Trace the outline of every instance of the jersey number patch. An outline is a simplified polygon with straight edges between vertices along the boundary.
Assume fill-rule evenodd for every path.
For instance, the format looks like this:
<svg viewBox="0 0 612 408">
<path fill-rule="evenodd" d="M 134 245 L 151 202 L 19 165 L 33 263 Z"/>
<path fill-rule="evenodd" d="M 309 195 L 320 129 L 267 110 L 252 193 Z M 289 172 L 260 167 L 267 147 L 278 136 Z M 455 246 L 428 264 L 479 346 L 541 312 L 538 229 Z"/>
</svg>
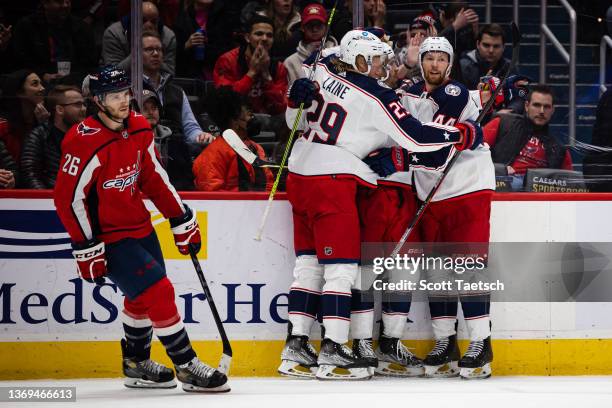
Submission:
<svg viewBox="0 0 612 408">
<path fill-rule="evenodd" d="M 72 176 L 76 176 L 78 171 L 78 166 L 80 163 L 80 158 L 73 156 L 69 154 L 65 154 L 65 162 L 63 166 L 62 167 L 62 171 Z"/>
<path fill-rule="evenodd" d="M 314 112 L 309 112 L 307 115 L 308 122 L 318 122 L 321 129 L 326 135 L 319 136 L 319 135 L 315 130 L 313 141 L 318 143 L 335 145 L 344 124 L 347 114 L 347 113 L 342 106 L 336 103 L 330 103 L 325 106 L 325 102 L 321 96 L 319 95 L 316 96 L 317 106 Z M 304 137 L 308 138 L 312 129 L 309 129 L 304 135 Z"/>
<path fill-rule="evenodd" d="M 404 107 L 398 102 L 394 101 L 395 102 L 391 102 L 388 106 L 391 110 L 396 118 L 397 119 L 399 120 L 407 116 L 408 116 L 408 114 Z"/>
</svg>

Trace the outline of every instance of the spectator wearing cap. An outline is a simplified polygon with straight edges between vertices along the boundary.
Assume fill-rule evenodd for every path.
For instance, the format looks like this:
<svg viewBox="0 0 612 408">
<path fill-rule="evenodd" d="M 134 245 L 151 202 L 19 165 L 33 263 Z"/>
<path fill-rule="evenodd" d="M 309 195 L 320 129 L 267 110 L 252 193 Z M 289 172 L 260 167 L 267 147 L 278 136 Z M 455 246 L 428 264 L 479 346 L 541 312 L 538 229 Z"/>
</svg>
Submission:
<svg viewBox="0 0 612 408">
<path fill-rule="evenodd" d="M 270 53 L 272 59 L 282 61 L 295 51 L 299 42 L 298 34 L 300 27 L 300 22 L 301 16 L 294 4 L 294 0 L 270 0 L 267 8 L 257 13 L 271 19 L 274 27 L 274 41 Z"/>
<path fill-rule="evenodd" d="M 216 139 L 205 149 L 200 154 L 194 161 L 193 170 L 197 190 L 206 191 L 270 191 L 273 183 L 273 176 L 270 170 L 248 162 L 239 155 L 226 140 L 225 135 Z M 262 160 L 266 160 L 264 149 L 250 138 L 259 133 L 259 125 L 250 108 L 247 99 L 242 95 L 233 91 L 230 87 L 220 87 L 208 95 L 208 109 L 211 117 L 224 131 L 229 129 L 233 131 L 244 145 Z"/>
<path fill-rule="evenodd" d="M 153 91 L 146 89 L 143 92 L 143 104 L 142 113 L 149 123 L 154 133 L 154 141 L 157 152 L 159 156 L 160 162 L 168 174 L 170 181 L 175 188 L 180 191 L 190 190 L 194 190 L 193 177 L 191 169 L 191 159 L 189 150 L 182 137 L 178 137 L 174 136 L 171 129 L 165 126 L 160 123 L 162 107 L 161 103 L 157 94 Z"/>
<path fill-rule="evenodd" d="M 184 90 L 172 82 L 173 75 L 165 70 L 162 62 L 164 57 L 161 39 L 156 31 L 147 31 L 142 34 L 143 52 L 143 67 L 144 87 L 155 92 L 158 96 L 163 107 L 162 120 L 172 131 L 175 136 L 182 135 L 193 150 L 199 152 L 201 145 L 211 142 L 213 138 L 211 134 L 203 132 L 194 115 Z"/>
<path fill-rule="evenodd" d="M 491 75 L 502 79 L 506 73 L 510 68 L 510 61 L 503 57 L 504 49 L 504 32 L 502 27 L 498 24 L 493 23 L 485 25 L 480 30 L 476 44 L 476 49 L 466 53 L 459 59 L 462 81 L 467 88 L 471 90 L 476 90 L 482 76 Z M 510 74 L 517 74 L 517 69 L 513 68 Z"/>
<path fill-rule="evenodd" d="M 119 21 L 112 24 L 105 30 L 103 38 L 102 57 L 103 65 L 113 64 L 129 72 L 131 68 L 130 31 L 130 17 L 128 14 Z M 176 37 L 173 31 L 161 22 L 158 9 L 156 5 L 149 1 L 142 2 L 143 27 L 143 31 L 153 31 L 157 32 L 161 41 L 163 53 L 163 69 L 168 72 L 174 74 L 176 62 L 176 50 L 177 46 Z"/>
<path fill-rule="evenodd" d="M 14 28 L 12 39 L 16 66 L 34 68 L 41 73 L 41 78 L 46 82 L 71 74 L 76 77 L 80 77 L 95 68 L 98 58 L 95 51 L 93 32 L 89 26 L 80 19 L 71 15 L 71 5 L 70 1 L 41 0 L 35 13 L 20 20 Z"/>
<path fill-rule="evenodd" d="M 425 38 L 436 35 L 435 21 L 429 13 L 417 16 L 412 22 L 407 31 L 407 42 L 405 46 L 396 52 L 398 60 L 400 63 L 397 75 L 400 80 L 408 81 L 407 85 L 410 86 L 415 83 L 422 81 L 421 73 L 418 59 L 419 49 Z"/>
<path fill-rule="evenodd" d="M 20 161 L 22 183 L 25 188 L 38 189 L 50 189 L 54 188 L 61 158 L 61 144 L 66 133 L 72 126 L 81 122 L 86 118 L 86 107 L 84 99 L 79 88 L 67 85 L 57 85 L 49 93 L 46 99 L 48 109 L 51 115 L 50 120 L 34 128 L 24 139 Z"/>
<path fill-rule="evenodd" d="M 245 44 L 222 55 L 216 63 L 213 75 L 215 87 L 230 86 L 236 92 L 248 97 L 254 113 L 265 113 L 273 115 L 284 113 L 287 105 L 286 95 L 288 87 L 287 70 L 281 62 L 273 62 L 270 57 L 270 50 L 272 46 L 274 28 L 273 23 L 269 18 L 255 14 L 248 23 L 245 37 Z"/>
<path fill-rule="evenodd" d="M 307 4 L 302 13 L 301 20 L 302 40 L 298 43 L 297 51 L 285 60 L 284 64 L 288 71 L 289 86 L 298 78 L 305 77 L 305 73 L 302 65 L 307 58 L 317 51 L 325 34 L 326 24 L 328 16 L 324 7 L 318 3 Z M 327 40 L 325 44 L 325 48 L 334 47 L 338 45 L 337 40 L 332 36 L 328 36 Z"/>
</svg>

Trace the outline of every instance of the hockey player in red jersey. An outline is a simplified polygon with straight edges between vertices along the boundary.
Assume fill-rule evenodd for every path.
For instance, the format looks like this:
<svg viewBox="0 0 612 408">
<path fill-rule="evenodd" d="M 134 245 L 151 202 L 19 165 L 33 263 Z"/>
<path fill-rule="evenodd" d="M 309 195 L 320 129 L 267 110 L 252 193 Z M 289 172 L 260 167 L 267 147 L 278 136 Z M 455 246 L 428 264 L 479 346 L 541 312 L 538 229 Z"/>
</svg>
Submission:
<svg viewBox="0 0 612 408">
<path fill-rule="evenodd" d="M 475 138 L 468 128 L 462 129 L 432 123 L 422 124 L 408 114 L 393 91 L 380 85 L 378 81 L 385 76 L 386 50 L 381 41 L 373 35 L 364 31 L 357 37 L 341 40 L 340 58 L 331 55 L 318 63 L 314 81 L 303 78 L 295 81 L 289 93 L 290 104 L 286 117 L 288 125 L 292 126 L 299 103 L 304 103 L 306 108 L 299 127 L 306 132 L 294 145 L 289 161 L 288 196 L 293 208 L 294 230 L 294 243 L 297 259 L 289 299 L 289 334 L 281 358 L 280 373 L 308 376 L 315 370 L 318 379 L 357 379 L 370 377 L 369 362 L 356 356 L 345 344 L 348 340 L 350 313 L 351 289 L 357 277 L 360 254 L 360 235 L 356 196 L 358 185 L 375 187 L 377 177 L 362 160 L 373 151 L 386 146 L 398 144 L 412 151 L 431 151 L 455 144 L 460 149 L 470 148 Z M 318 359 L 308 342 L 311 327 L 320 304 L 325 333 Z M 311 369 L 302 371 L 299 367 Z"/>
<path fill-rule="evenodd" d="M 174 371 L 150 359 L 151 340 L 154 332 L 166 349 L 185 391 L 204 392 L 229 392 L 226 376 L 198 359 L 186 332 L 176 306 L 173 286 L 166 275 L 162 252 L 141 195 L 143 192 L 170 222 L 176 245 L 182 254 L 200 250 L 200 234 L 196 216 L 190 208 L 183 204 L 156 156 L 152 130 L 144 117 L 130 110 L 131 86 L 129 78 L 124 71 L 114 66 L 107 66 L 90 76 L 90 91 L 100 112 L 86 119 L 69 130 L 62 142 L 62 157 L 54 194 L 54 200 L 58 215 L 71 238 L 78 274 L 90 283 L 103 284 L 107 278 L 114 282 L 125 295 L 122 318 L 125 335 L 121 342 L 126 387 L 139 388 L 176 388 Z"/>
<path fill-rule="evenodd" d="M 475 251 L 469 255 L 486 255 L 489 240 L 491 200 L 495 185 L 494 169 L 488 145 L 481 145 L 476 148 L 462 152 L 427 208 L 418 226 L 420 239 L 427 242 L 457 243 L 455 250 L 460 252 L 470 247 Z M 443 377 L 459 375 L 464 378 L 485 378 L 491 375 L 492 350 L 489 312 L 490 308 L 490 294 L 485 292 L 454 293 L 430 293 L 430 311 L 436 344 L 424 360 L 426 377 Z M 402 103 L 417 119 L 452 125 L 464 123 L 474 126 L 470 121 L 478 117 L 479 107 L 463 85 L 449 78 L 453 60 L 453 48 L 444 37 L 428 37 L 419 49 L 419 60 L 424 81 L 410 87 L 402 98 Z M 419 199 L 424 201 L 449 161 L 455 153 L 455 148 L 452 147 L 427 154 L 411 154 L 411 167 L 414 174 L 414 189 Z M 470 341 L 467 352 L 460 359 L 456 336 L 456 325 L 459 300 L 462 307 Z M 460 243 L 471 243 L 476 245 L 464 245 Z"/>
</svg>

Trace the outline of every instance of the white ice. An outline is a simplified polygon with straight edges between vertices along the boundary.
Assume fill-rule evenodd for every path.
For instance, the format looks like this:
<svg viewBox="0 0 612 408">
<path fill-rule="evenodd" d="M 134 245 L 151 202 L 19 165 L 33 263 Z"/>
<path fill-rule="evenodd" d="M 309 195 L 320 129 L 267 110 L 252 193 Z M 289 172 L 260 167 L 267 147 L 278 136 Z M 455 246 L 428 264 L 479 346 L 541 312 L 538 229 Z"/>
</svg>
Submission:
<svg viewBox="0 0 612 408">
<path fill-rule="evenodd" d="M 28 381 L 10 381 L 0 382 L 0 387 L 15 386 L 72 386 L 77 388 L 77 403 L 0 403 L 0 407 L 14 407 L 18 408 L 52 406 L 78 407 L 175 408 L 192 407 L 207 408 L 228 407 L 270 408 L 274 407 L 289 408 L 305 407 L 310 408 L 430 408 L 457 408 L 461 407 L 480 408 L 562 408 L 612 408 L 612 377 L 585 376 L 581 377 L 494 377 L 487 380 L 464 381 L 457 379 L 431 380 L 427 379 L 390 379 L 376 378 L 370 381 L 338 382 L 305 381 L 280 378 L 230 378 L 231 392 L 226 394 L 208 395 L 186 393 L 180 388 L 169 390 L 137 390 L 125 388 L 121 379 L 46 380 Z"/>
</svg>

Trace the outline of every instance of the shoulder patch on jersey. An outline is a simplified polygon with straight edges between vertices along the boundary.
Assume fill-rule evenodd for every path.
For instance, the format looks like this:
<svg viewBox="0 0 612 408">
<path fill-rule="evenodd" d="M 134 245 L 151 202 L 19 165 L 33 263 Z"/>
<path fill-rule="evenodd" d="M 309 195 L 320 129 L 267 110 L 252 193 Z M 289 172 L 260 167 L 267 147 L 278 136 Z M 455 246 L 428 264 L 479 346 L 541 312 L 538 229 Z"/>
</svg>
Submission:
<svg viewBox="0 0 612 408">
<path fill-rule="evenodd" d="M 99 128 L 95 128 L 87 126 L 84 122 L 82 122 L 78 124 L 77 129 L 78 134 L 83 136 L 96 134 L 97 133 L 101 131 L 101 129 Z"/>
<path fill-rule="evenodd" d="M 445 93 L 451 96 L 457 96 L 461 94 L 461 88 L 456 85 L 452 84 L 448 84 L 445 88 Z"/>
</svg>

